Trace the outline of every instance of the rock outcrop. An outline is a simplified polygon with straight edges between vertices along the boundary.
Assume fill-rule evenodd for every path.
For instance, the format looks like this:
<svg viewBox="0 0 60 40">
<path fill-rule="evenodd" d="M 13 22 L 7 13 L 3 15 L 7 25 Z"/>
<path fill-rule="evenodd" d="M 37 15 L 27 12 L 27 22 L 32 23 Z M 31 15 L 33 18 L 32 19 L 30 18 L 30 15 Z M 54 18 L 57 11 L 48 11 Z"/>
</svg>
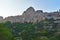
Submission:
<svg viewBox="0 0 60 40">
<path fill-rule="evenodd" d="M 4 21 L 8 21 L 15 22 L 23 22 L 21 23 L 26 22 L 34 22 L 34 23 L 38 21 L 39 23 L 40 21 L 45 19 L 44 14 L 42 10 L 40 10 L 34 11 L 36 10 L 32 7 L 30 7 L 25 11 L 24 11 L 22 15 L 18 16 L 11 16 L 4 19 Z"/>
<path fill-rule="evenodd" d="M 45 18 L 49 19 L 54 18 L 52 19 L 56 20 L 59 19 L 60 21 L 60 11 L 53 12 L 47 13 L 49 12 L 44 12 L 41 10 L 34 11 L 36 10 L 32 7 L 30 7 L 25 11 L 24 11 L 22 15 L 16 16 L 5 17 L 7 18 L 3 19 L 3 17 L 0 17 L 0 22 L 7 22 L 5 21 L 17 22 L 22 22 L 20 23 L 29 22 L 34 22 L 32 23 L 43 21 L 41 20 L 45 20 Z M 2 20 L 3 21 L 1 21 L 1 20 Z M 57 21 L 55 21 L 55 22 L 56 22 Z"/>
</svg>

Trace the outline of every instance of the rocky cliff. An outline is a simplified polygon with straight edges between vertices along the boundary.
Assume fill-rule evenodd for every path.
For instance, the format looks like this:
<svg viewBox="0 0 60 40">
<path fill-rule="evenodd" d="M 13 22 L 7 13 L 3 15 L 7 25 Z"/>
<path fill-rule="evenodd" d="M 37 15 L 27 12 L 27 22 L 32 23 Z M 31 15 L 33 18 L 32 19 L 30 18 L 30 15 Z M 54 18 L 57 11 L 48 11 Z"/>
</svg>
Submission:
<svg viewBox="0 0 60 40">
<path fill-rule="evenodd" d="M 49 12 L 44 12 L 41 10 L 34 11 L 36 10 L 32 7 L 29 7 L 27 10 L 22 13 L 22 15 L 16 16 L 12 16 L 6 17 L 4 20 L 3 17 L 0 17 L 0 22 L 4 22 L 8 21 L 15 22 L 21 22 L 22 23 L 27 22 L 31 22 L 35 23 L 36 22 L 40 22 L 41 20 L 45 20 L 46 17 L 48 19 L 53 18 L 55 20 L 59 19 L 60 21 L 60 11 L 53 12 L 47 13 Z"/>
<path fill-rule="evenodd" d="M 45 19 L 44 14 L 42 10 L 40 10 L 34 11 L 36 10 L 32 7 L 30 7 L 25 11 L 24 11 L 22 15 L 16 16 L 11 16 L 4 19 L 4 21 L 8 21 L 15 22 L 23 22 L 21 23 L 26 22 L 34 22 L 34 23 L 38 21 L 39 23 L 40 21 Z"/>
</svg>

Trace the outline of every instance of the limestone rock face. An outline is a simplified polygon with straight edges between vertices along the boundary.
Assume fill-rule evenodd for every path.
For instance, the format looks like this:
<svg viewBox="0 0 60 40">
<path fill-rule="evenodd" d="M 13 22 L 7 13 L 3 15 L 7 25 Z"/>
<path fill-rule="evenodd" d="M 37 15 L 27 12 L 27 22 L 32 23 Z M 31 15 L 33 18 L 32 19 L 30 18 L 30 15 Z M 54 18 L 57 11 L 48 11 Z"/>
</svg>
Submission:
<svg viewBox="0 0 60 40">
<path fill-rule="evenodd" d="M 45 19 L 44 14 L 42 10 L 40 10 L 34 11 L 36 10 L 32 7 L 30 7 L 25 11 L 24 11 L 22 15 L 18 16 L 12 16 L 5 18 L 5 21 L 18 22 L 34 22 L 34 23 L 38 21 L 39 23 L 40 21 Z"/>
<path fill-rule="evenodd" d="M 0 16 L 0 22 L 4 22 L 8 21 L 15 22 L 22 22 L 20 23 L 29 22 L 34 22 L 32 23 L 43 21 L 41 20 L 45 20 L 45 18 L 49 19 L 52 18 L 56 21 L 53 22 L 58 22 L 60 21 L 60 11 L 54 12 L 49 12 L 51 13 L 45 12 L 44 12 L 41 10 L 34 11 L 36 10 L 32 7 L 30 7 L 25 11 L 24 11 L 22 15 L 16 16 L 5 17 L 7 18 L 3 19 L 4 18 Z M 57 21 L 57 20 L 58 20 L 59 21 Z"/>
<path fill-rule="evenodd" d="M 38 22 L 36 21 L 41 22 L 39 21 L 44 20 L 45 16 L 44 18 L 44 14 L 42 10 L 40 10 L 34 11 L 36 10 L 32 7 L 28 8 L 22 15 L 25 19 L 25 22 Z"/>
<path fill-rule="evenodd" d="M 34 8 L 30 7 L 21 15 L 25 18 L 25 22 L 32 22 L 35 14 L 35 12 Z"/>
</svg>

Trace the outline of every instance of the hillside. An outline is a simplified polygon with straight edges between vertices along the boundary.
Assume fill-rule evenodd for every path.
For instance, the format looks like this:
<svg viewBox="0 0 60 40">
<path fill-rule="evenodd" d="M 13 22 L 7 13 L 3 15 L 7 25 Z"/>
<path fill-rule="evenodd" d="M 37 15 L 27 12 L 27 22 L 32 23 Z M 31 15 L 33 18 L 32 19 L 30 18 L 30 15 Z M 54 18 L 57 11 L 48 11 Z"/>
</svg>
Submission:
<svg viewBox="0 0 60 40">
<path fill-rule="evenodd" d="M 3 17 L 0 17 L 0 22 L 4 22 L 8 21 L 13 22 L 22 22 L 20 23 L 29 22 L 33 22 L 34 23 L 38 21 L 39 22 L 46 19 L 46 18 L 49 19 L 53 18 L 55 21 L 55 22 L 59 22 L 60 18 L 60 11 L 53 12 L 49 12 L 48 14 L 48 12 L 44 12 L 41 10 L 36 10 L 32 7 L 29 7 L 27 10 L 22 13 L 22 15 L 12 16 L 6 17 L 4 20 Z"/>
</svg>

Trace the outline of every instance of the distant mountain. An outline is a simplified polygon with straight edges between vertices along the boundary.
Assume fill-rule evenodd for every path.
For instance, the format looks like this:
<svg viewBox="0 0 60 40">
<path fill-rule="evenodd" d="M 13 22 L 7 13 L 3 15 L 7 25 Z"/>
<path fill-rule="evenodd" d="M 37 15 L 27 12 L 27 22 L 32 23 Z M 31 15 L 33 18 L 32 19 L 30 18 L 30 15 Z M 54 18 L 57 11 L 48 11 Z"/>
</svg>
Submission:
<svg viewBox="0 0 60 40">
<path fill-rule="evenodd" d="M 7 17 L 3 20 L 5 21 L 18 22 L 38 22 L 36 21 L 40 22 L 40 21 L 45 19 L 44 15 L 42 10 L 40 10 L 34 11 L 36 10 L 32 7 L 30 7 L 25 11 L 24 11 L 22 15 L 17 16 L 13 16 Z"/>
<path fill-rule="evenodd" d="M 29 22 L 34 22 L 32 23 L 43 21 L 41 20 L 45 20 L 45 18 L 49 18 L 48 19 L 52 18 L 56 19 L 60 19 L 60 12 L 56 11 L 57 12 L 53 12 L 47 13 L 49 12 L 44 12 L 41 10 L 34 11 L 36 10 L 32 7 L 30 7 L 25 11 L 24 11 L 22 15 L 16 16 L 12 16 L 6 17 L 4 20 L 3 17 L 0 17 L 0 21 L 3 22 L 9 21 L 14 22 L 22 22 L 20 23 Z"/>
</svg>

